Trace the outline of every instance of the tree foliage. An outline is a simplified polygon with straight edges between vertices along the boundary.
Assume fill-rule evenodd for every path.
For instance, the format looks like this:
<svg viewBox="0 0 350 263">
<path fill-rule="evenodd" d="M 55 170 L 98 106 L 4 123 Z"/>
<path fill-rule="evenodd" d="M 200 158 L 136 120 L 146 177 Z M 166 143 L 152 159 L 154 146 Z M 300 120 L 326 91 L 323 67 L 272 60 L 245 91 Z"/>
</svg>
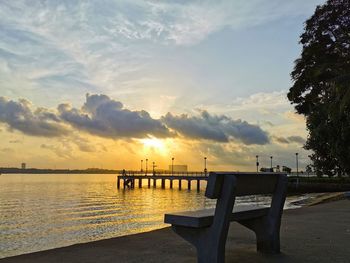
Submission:
<svg viewBox="0 0 350 263">
<path fill-rule="evenodd" d="M 306 123 L 309 134 L 308 139 L 304 147 L 313 152 L 310 156 L 316 171 L 331 176 L 335 174 L 341 175 L 345 173 L 350 174 L 350 0 L 329 0 L 323 5 L 317 7 L 313 16 L 306 21 L 304 32 L 301 36 L 300 42 L 303 47 L 302 54 L 295 62 L 295 67 L 292 73 L 293 86 L 289 89 L 288 98 L 295 105 L 296 111 L 306 117 Z"/>
</svg>

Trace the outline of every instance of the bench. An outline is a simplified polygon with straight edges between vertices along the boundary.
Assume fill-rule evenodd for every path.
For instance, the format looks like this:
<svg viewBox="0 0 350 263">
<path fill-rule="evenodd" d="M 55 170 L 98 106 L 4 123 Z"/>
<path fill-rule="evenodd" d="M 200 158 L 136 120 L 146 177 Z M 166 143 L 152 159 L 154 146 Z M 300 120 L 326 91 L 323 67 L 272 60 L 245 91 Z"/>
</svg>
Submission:
<svg viewBox="0 0 350 263">
<path fill-rule="evenodd" d="M 213 263 L 224 262 L 225 258 L 225 246 L 230 222 L 235 221 L 255 232 L 256 236 L 257 249 L 259 252 L 276 254 L 280 252 L 280 239 L 279 234 L 280 230 L 281 218 L 287 190 L 287 175 L 279 173 L 249 173 L 227 172 L 214 173 L 212 171 L 209 176 L 205 196 L 212 199 L 217 199 L 215 208 L 202 210 L 181 212 L 172 214 L 165 214 L 164 222 L 171 224 L 174 231 L 186 240 L 196 247 L 198 263 Z M 257 195 L 265 195 L 272 194 L 271 205 L 267 207 L 255 205 L 243 206 L 234 206 L 236 196 Z"/>
</svg>

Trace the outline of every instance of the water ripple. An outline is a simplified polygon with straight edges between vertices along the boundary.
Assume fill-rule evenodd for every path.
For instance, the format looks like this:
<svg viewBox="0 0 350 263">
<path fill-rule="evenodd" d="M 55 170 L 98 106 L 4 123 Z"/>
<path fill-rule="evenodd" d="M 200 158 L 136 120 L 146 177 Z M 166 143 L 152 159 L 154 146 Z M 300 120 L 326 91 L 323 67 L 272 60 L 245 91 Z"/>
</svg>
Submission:
<svg viewBox="0 0 350 263">
<path fill-rule="evenodd" d="M 174 189 L 145 188 L 130 190 L 116 189 L 116 175 L 2 175 L 0 182 L 0 258 L 69 245 L 79 243 L 143 232 L 164 227 L 163 220 L 164 213 L 183 210 L 192 210 L 211 207 L 215 206 L 215 201 L 204 198 L 204 191 L 200 192 Z M 263 204 L 269 202 L 269 197 L 261 197 L 257 201 L 256 197 L 237 198 L 238 203 L 248 203 L 254 200 Z M 206 188 L 202 184 L 201 189 Z"/>
</svg>

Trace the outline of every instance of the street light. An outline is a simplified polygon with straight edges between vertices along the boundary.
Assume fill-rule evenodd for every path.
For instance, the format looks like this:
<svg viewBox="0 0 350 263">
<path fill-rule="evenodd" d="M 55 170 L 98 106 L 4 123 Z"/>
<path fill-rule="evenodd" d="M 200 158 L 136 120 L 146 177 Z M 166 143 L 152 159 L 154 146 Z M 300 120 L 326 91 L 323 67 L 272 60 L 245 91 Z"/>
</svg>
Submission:
<svg viewBox="0 0 350 263">
<path fill-rule="evenodd" d="M 270 168 L 271 166 L 271 171 L 274 171 L 272 169 L 273 167 L 272 162 L 273 156 L 270 156 L 271 165 Z"/>
<path fill-rule="evenodd" d="M 173 177 L 174 169 L 174 157 L 172 157 L 172 175 Z"/>
<path fill-rule="evenodd" d="M 146 159 L 146 169 L 145 174 L 147 177 L 148 167 L 148 159 Z"/>
<path fill-rule="evenodd" d="M 206 162 L 207 158 L 208 157 L 204 157 L 204 170 L 205 176 L 207 173 Z"/>
<path fill-rule="evenodd" d="M 257 154 L 256 156 L 256 162 L 257 172 L 259 172 L 259 159 L 258 161 L 259 156 Z"/>
<path fill-rule="evenodd" d="M 156 168 L 155 162 L 152 162 L 153 176 L 155 176 L 155 166 Z"/>
<path fill-rule="evenodd" d="M 299 179 L 298 164 L 298 153 L 295 153 L 296 157 L 296 164 L 297 178 L 297 186 L 299 183 Z"/>
</svg>

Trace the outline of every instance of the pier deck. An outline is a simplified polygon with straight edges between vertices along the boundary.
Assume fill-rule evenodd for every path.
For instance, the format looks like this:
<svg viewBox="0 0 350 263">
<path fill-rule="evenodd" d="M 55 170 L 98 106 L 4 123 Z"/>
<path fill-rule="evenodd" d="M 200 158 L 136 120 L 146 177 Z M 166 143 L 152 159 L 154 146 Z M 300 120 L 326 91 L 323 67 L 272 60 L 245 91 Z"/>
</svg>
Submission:
<svg viewBox="0 0 350 263">
<path fill-rule="evenodd" d="M 192 185 L 192 181 L 196 181 L 196 188 L 198 192 L 200 189 L 200 181 L 208 181 L 208 173 L 180 173 L 174 174 L 168 173 L 163 173 L 161 174 L 153 174 L 149 175 L 141 174 L 122 174 L 117 177 L 117 188 L 120 189 L 122 183 L 124 189 L 127 188 L 135 188 L 135 182 L 137 182 L 137 186 L 141 189 L 143 185 L 143 181 L 146 181 L 148 188 L 152 187 L 157 187 L 157 181 L 160 180 L 161 184 L 161 188 L 165 188 L 166 179 L 168 180 L 170 189 L 174 188 L 173 187 L 173 182 L 177 180 L 178 182 L 178 188 L 181 190 L 183 186 L 183 181 L 187 182 L 187 189 L 191 191 Z"/>
</svg>

